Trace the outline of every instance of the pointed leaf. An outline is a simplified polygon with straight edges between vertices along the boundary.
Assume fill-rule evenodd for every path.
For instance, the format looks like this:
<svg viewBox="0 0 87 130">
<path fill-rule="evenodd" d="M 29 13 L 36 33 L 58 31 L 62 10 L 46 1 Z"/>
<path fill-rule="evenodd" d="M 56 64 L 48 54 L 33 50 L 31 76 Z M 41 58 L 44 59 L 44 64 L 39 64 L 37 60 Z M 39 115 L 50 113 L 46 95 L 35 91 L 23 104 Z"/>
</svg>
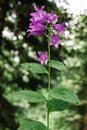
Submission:
<svg viewBox="0 0 87 130">
<path fill-rule="evenodd" d="M 66 69 L 64 64 L 61 62 L 54 60 L 50 60 L 48 63 L 49 66 L 61 71 L 64 71 Z"/>
<path fill-rule="evenodd" d="M 69 89 L 65 88 L 62 88 L 58 87 L 60 88 L 55 88 L 50 91 L 51 96 L 54 98 L 62 100 L 70 103 L 79 104 L 80 102 L 75 92 Z"/>
<path fill-rule="evenodd" d="M 31 119 L 25 118 L 19 118 L 19 121 L 20 125 L 23 125 L 34 120 Z"/>
<path fill-rule="evenodd" d="M 48 107 L 50 112 L 58 111 L 62 111 L 69 108 L 70 104 L 68 102 L 57 99 L 51 99 L 48 103 Z"/>
<path fill-rule="evenodd" d="M 21 91 L 10 94 L 9 96 L 11 96 L 11 98 L 15 98 L 15 100 L 19 100 L 17 101 L 22 100 L 23 100 L 23 99 L 30 102 L 45 102 L 46 100 L 46 98 L 42 95 L 37 92 L 29 90 L 21 90 Z"/>
<path fill-rule="evenodd" d="M 46 69 L 43 65 L 35 63 L 25 63 L 21 65 L 23 66 L 21 67 L 23 67 L 29 71 L 33 72 L 34 73 L 48 73 Z"/>
<path fill-rule="evenodd" d="M 38 121 L 28 120 L 28 119 L 23 119 L 23 121 L 21 122 L 21 126 L 17 130 L 51 130 L 46 127 L 45 125 Z M 22 124 L 22 123 L 24 123 Z"/>
</svg>

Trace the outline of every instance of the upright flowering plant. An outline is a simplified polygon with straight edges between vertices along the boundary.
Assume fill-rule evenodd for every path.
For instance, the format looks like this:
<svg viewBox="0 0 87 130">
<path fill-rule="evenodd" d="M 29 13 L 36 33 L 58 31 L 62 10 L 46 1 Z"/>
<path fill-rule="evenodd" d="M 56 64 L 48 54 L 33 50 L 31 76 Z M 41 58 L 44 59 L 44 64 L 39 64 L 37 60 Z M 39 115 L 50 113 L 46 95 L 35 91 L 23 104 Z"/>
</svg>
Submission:
<svg viewBox="0 0 87 130">
<path fill-rule="evenodd" d="M 30 102 L 46 102 L 47 124 L 47 126 L 46 126 L 42 123 L 41 122 L 28 119 L 21 119 L 20 122 L 20 128 L 19 126 L 18 130 L 52 130 L 52 128 L 50 128 L 49 120 L 49 116 L 51 112 L 58 111 L 62 111 L 66 109 L 71 105 L 69 104 L 78 104 L 79 102 L 79 100 L 77 96 L 73 91 L 66 88 L 60 87 L 56 88 L 55 86 L 52 90 L 50 84 L 51 78 L 50 76 L 51 72 L 50 68 L 53 67 L 53 68 L 58 70 L 63 71 L 66 69 L 64 64 L 58 61 L 51 59 L 51 56 L 50 47 L 53 46 L 56 48 L 58 48 L 59 44 L 64 41 L 61 38 L 62 35 L 63 37 L 65 30 L 68 28 L 63 24 L 65 23 L 57 23 L 57 22 L 59 18 L 52 10 L 51 13 L 47 13 L 44 9 L 46 7 L 42 6 L 41 8 L 38 8 L 35 4 L 34 9 L 36 11 L 31 13 L 30 23 L 27 32 L 30 34 L 27 36 L 34 35 L 40 36 L 45 35 L 48 40 L 48 50 L 47 50 L 44 52 L 38 51 L 38 57 L 34 59 L 39 63 L 25 63 L 21 65 L 24 67 L 29 71 L 30 71 L 33 73 L 38 73 L 42 74 L 43 73 L 47 75 L 48 79 L 48 89 L 47 87 L 48 96 L 47 98 L 45 97 L 41 94 L 37 92 L 29 90 L 25 90 L 17 92 L 16 91 L 16 95 L 17 99 L 22 99 L 22 98 Z M 45 67 L 46 66 L 48 67 Z"/>
</svg>

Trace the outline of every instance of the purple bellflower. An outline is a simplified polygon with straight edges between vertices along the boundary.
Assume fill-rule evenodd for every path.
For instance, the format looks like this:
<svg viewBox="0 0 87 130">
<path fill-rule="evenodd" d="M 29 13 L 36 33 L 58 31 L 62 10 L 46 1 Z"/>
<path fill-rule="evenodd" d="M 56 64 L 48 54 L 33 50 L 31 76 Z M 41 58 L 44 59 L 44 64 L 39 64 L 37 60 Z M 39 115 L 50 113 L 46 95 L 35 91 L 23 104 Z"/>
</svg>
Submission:
<svg viewBox="0 0 87 130">
<path fill-rule="evenodd" d="M 48 60 L 49 60 L 48 55 L 48 53 L 46 52 L 43 53 L 43 52 L 38 51 L 38 55 L 40 56 L 34 59 L 38 61 L 42 64 L 47 64 Z"/>
<path fill-rule="evenodd" d="M 30 15 L 33 17 L 29 20 L 33 23 L 36 22 L 45 23 L 47 18 L 48 18 L 48 14 L 43 10 L 45 7 L 46 6 L 42 6 L 40 10 L 35 4 L 34 8 L 36 12 L 32 12 Z"/>
<path fill-rule="evenodd" d="M 51 35 L 50 44 L 51 45 L 52 45 L 57 48 L 58 48 L 58 44 L 63 42 L 63 40 L 59 39 L 59 35 L 58 34 L 56 35 L 51 34 L 50 37 Z"/>
<path fill-rule="evenodd" d="M 58 34 L 64 34 L 64 31 L 68 29 L 67 28 L 64 24 L 65 23 L 60 23 L 62 24 L 55 24 L 53 27 L 53 29 L 57 31 Z"/>
<path fill-rule="evenodd" d="M 28 36 L 33 35 L 43 35 L 44 30 L 46 30 L 46 29 L 45 25 L 44 25 L 39 22 L 35 22 L 34 25 L 32 22 L 29 26 L 29 29 L 26 31 L 30 33 L 29 34 Z"/>
<path fill-rule="evenodd" d="M 48 16 L 48 20 L 47 21 L 48 23 L 52 23 L 55 24 L 57 22 L 58 16 L 54 14 L 54 12 L 52 10 L 51 12 Z"/>
</svg>

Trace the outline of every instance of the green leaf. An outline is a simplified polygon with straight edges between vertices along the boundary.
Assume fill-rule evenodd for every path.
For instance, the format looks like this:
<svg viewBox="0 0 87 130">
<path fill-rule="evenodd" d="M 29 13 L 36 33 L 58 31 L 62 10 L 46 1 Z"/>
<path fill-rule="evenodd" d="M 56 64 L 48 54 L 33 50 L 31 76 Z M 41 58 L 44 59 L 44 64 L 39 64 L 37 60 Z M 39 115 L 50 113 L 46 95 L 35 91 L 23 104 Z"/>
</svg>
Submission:
<svg viewBox="0 0 87 130">
<path fill-rule="evenodd" d="M 68 102 L 57 99 L 51 99 L 48 103 L 48 107 L 50 112 L 58 111 L 62 111 L 69 108 L 70 104 Z"/>
<path fill-rule="evenodd" d="M 23 66 L 22 67 L 26 68 L 25 69 L 34 73 L 48 73 L 46 69 L 43 65 L 35 63 L 25 63 L 21 65 Z"/>
<path fill-rule="evenodd" d="M 15 98 L 13 99 L 20 101 L 18 100 L 23 100 L 23 99 L 30 102 L 45 102 L 46 100 L 46 98 L 42 95 L 37 92 L 29 90 L 21 90 L 21 91 L 10 94 L 9 96 L 11 96 L 11 98 Z"/>
<path fill-rule="evenodd" d="M 45 125 L 38 121 L 35 121 L 27 119 L 23 119 L 21 123 L 21 126 L 16 130 L 51 130 L 45 126 Z"/>
<path fill-rule="evenodd" d="M 50 60 L 48 63 L 49 66 L 61 71 L 64 71 L 66 69 L 64 64 L 61 62 L 54 60 Z"/>
<path fill-rule="evenodd" d="M 50 91 L 50 95 L 54 98 L 58 99 L 71 103 L 75 104 L 79 104 L 80 102 L 75 92 L 69 89 L 65 88 L 62 88 L 58 87 L 60 88 L 55 88 Z"/>
<path fill-rule="evenodd" d="M 19 118 L 19 121 L 20 125 L 23 125 L 34 120 L 30 119 L 24 118 Z"/>
</svg>

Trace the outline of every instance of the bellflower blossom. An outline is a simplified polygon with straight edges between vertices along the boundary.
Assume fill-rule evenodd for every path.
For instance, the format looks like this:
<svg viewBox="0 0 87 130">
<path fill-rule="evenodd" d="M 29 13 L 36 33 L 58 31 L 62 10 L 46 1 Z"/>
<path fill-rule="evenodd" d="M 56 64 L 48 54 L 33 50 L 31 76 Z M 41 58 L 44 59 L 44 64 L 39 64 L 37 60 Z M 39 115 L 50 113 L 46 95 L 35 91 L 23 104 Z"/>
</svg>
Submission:
<svg viewBox="0 0 87 130">
<path fill-rule="evenodd" d="M 33 22 L 37 22 L 37 21 L 41 23 L 45 23 L 47 18 L 48 18 L 48 14 L 43 10 L 45 7 L 46 6 L 42 6 L 40 10 L 35 4 L 34 8 L 36 12 L 32 12 L 30 15 L 33 17 L 29 20 L 32 22 L 35 21 Z"/>
<path fill-rule="evenodd" d="M 52 23 L 55 24 L 57 22 L 58 16 L 54 14 L 54 12 L 52 10 L 51 12 L 48 16 L 48 20 L 47 21 L 48 23 Z"/>
<path fill-rule="evenodd" d="M 65 23 L 60 23 L 62 24 L 54 24 L 53 29 L 57 31 L 58 34 L 64 34 L 64 31 L 68 29 L 67 28 L 64 24 Z"/>
<path fill-rule="evenodd" d="M 49 59 L 48 57 L 48 53 L 46 52 L 43 53 L 43 52 L 38 51 L 38 55 L 40 56 L 34 59 L 38 61 L 42 64 L 47 63 Z"/>
<path fill-rule="evenodd" d="M 45 25 L 44 25 L 39 22 L 35 22 L 34 24 L 31 23 L 28 30 L 26 31 L 31 33 L 27 36 L 34 35 L 43 35 L 43 31 L 47 29 L 46 28 Z"/>
<path fill-rule="evenodd" d="M 56 35 L 51 34 L 50 37 L 51 37 L 50 40 L 50 45 L 52 45 L 56 47 L 57 48 L 58 48 L 58 44 L 63 42 L 63 40 L 59 39 L 59 35 L 58 34 Z"/>
</svg>

